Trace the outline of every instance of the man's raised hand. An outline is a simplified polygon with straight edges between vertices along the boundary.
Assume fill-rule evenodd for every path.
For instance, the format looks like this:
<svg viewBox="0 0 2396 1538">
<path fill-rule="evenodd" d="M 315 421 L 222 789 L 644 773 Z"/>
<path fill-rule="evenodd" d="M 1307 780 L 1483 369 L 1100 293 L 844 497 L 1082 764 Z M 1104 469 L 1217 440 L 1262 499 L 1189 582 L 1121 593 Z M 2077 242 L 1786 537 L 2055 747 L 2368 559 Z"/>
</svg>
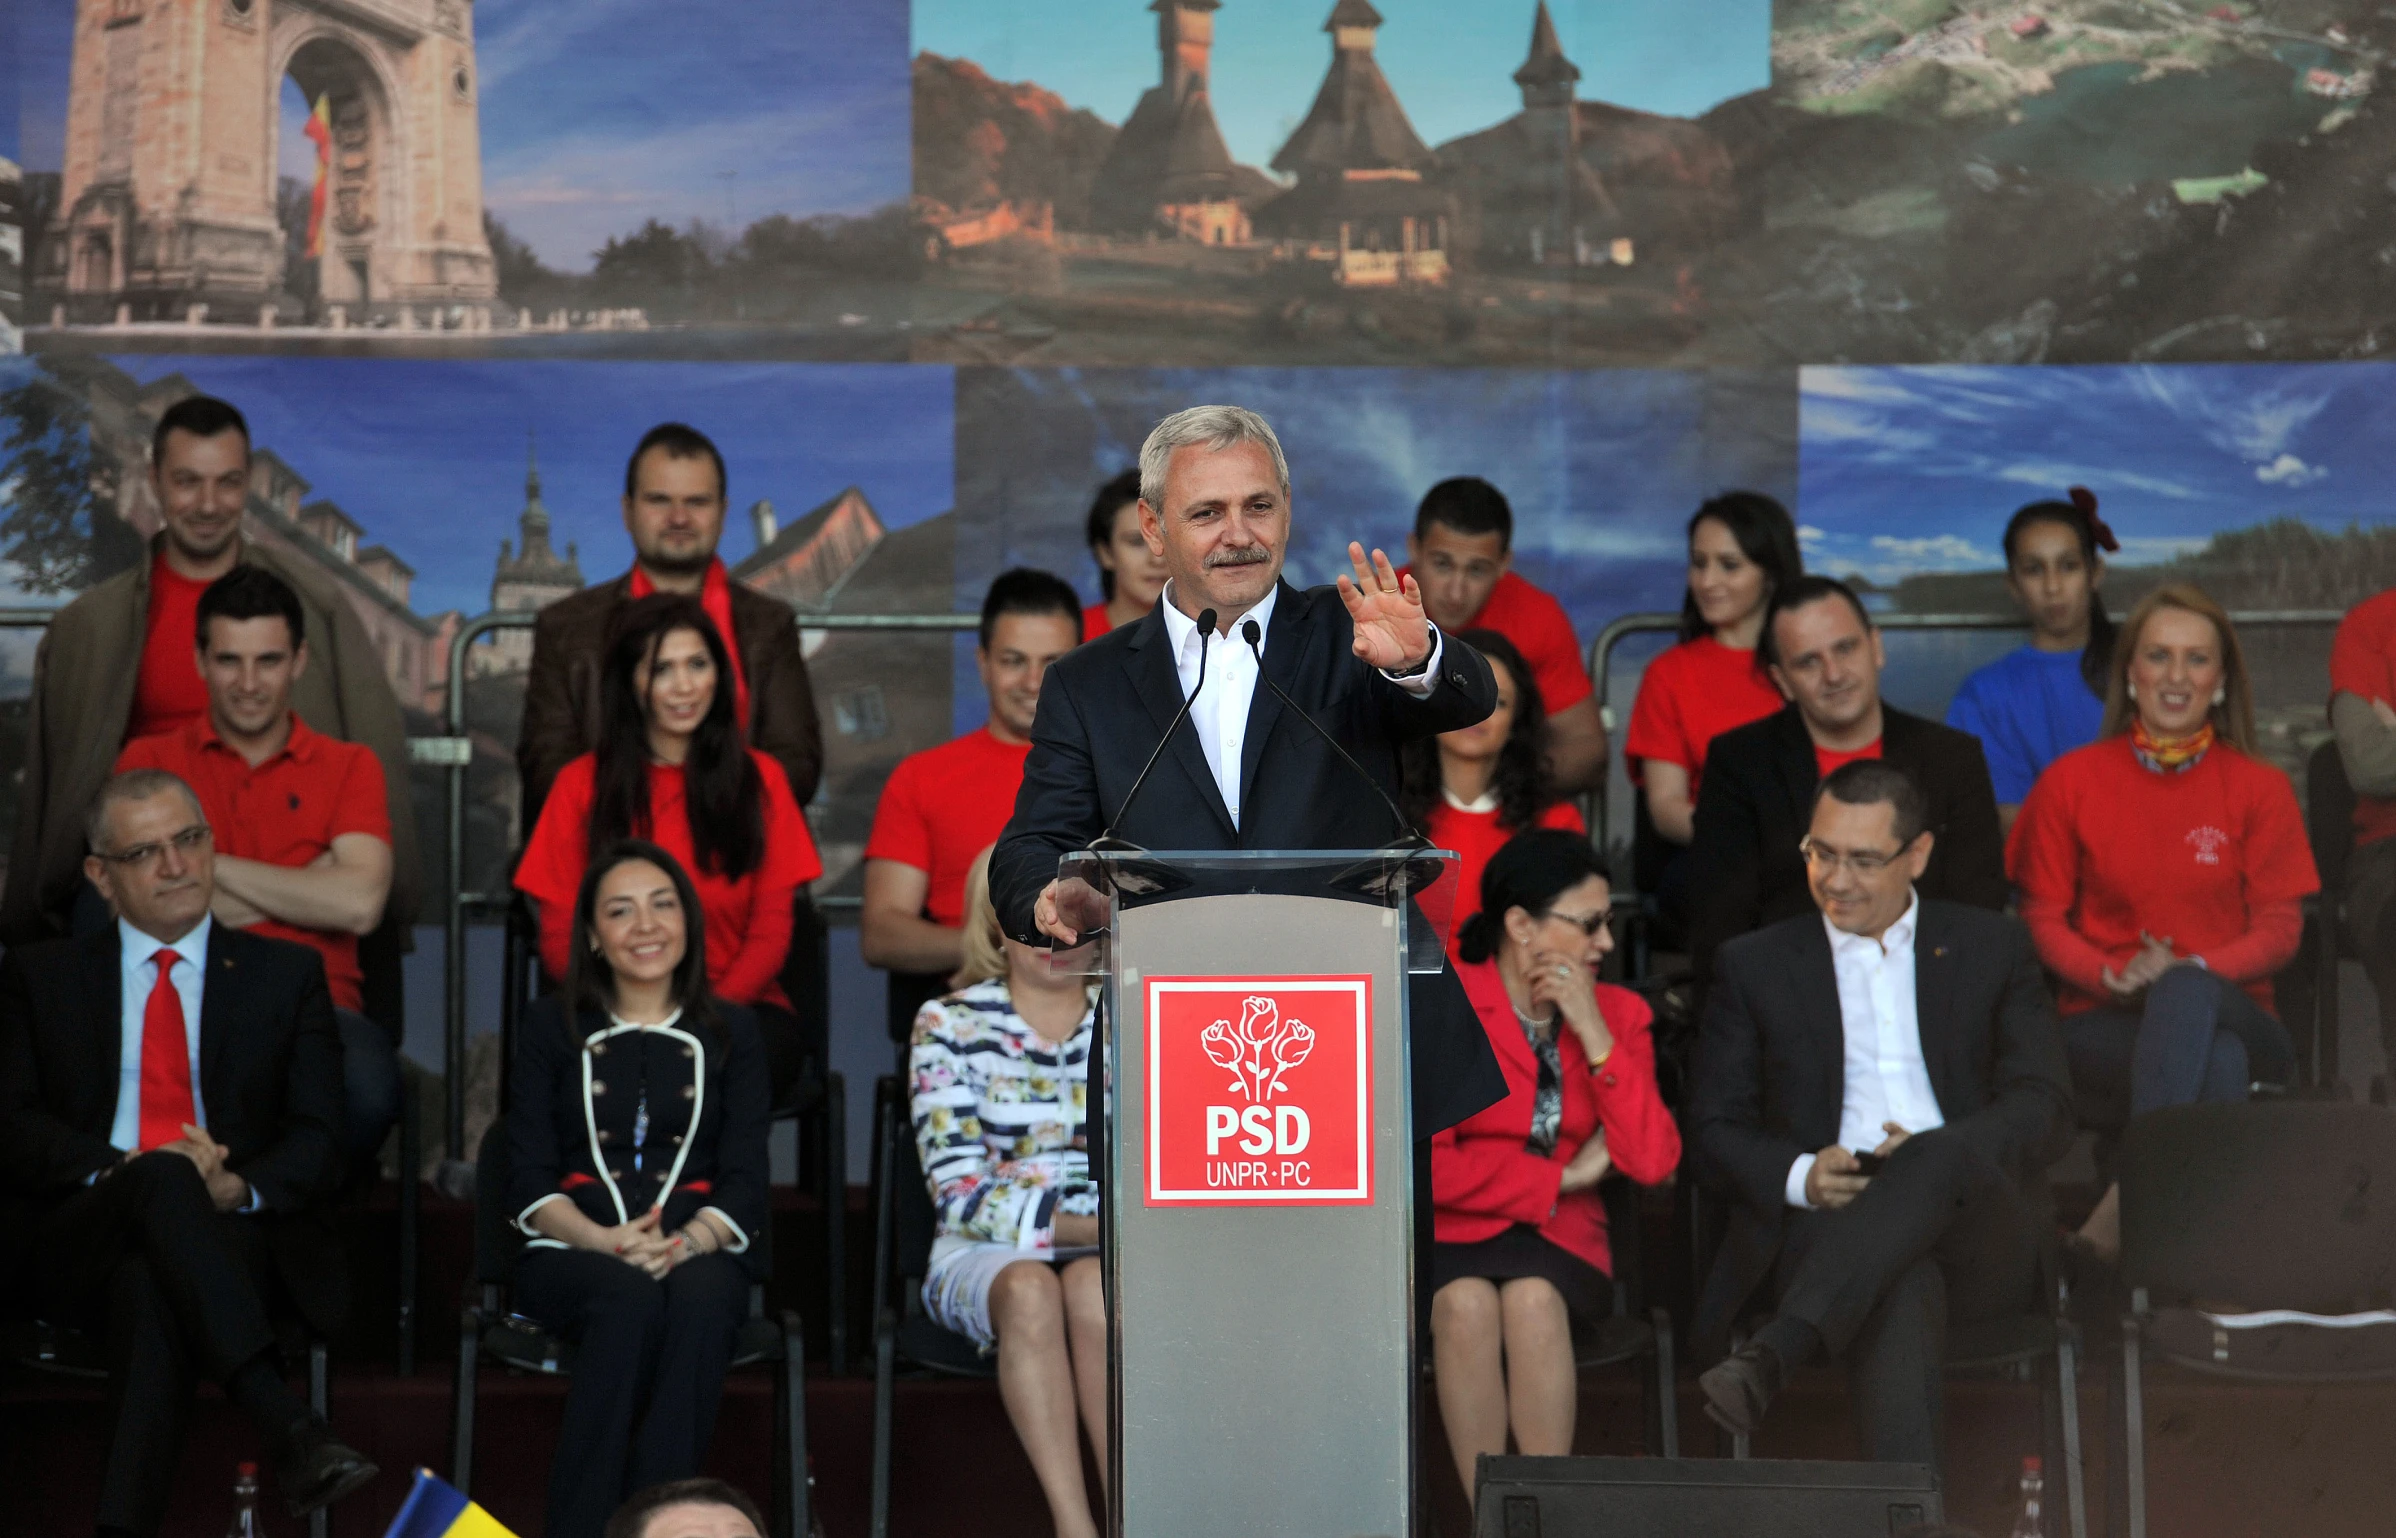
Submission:
<svg viewBox="0 0 2396 1538">
<path fill-rule="evenodd" d="M 1354 623 L 1354 655 L 1384 671 L 1400 671 L 1420 665 L 1430 655 L 1430 629 L 1418 585 L 1410 575 L 1400 577 L 1384 552 L 1376 548 L 1369 555 L 1357 541 L 1348 546 L 1354 576 L 1342 573 L 1335 582 Z"/>
</svg>

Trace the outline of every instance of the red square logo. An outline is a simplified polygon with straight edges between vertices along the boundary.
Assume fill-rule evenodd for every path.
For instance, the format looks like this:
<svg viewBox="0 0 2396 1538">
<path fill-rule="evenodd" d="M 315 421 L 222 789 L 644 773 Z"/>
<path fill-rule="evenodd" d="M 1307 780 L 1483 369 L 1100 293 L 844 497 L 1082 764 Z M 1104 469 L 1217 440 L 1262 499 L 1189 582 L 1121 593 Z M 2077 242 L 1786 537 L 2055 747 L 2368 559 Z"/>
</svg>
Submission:
<svg viewBox="0 0 2396 1538">
<path fill-rule="evenodd" d="M 1369 1204 L 1372 1200 L 1371 978 L 1367 976 L 1146 978 L 1147 1205 L 1258 1205 Z"/>
</svg>

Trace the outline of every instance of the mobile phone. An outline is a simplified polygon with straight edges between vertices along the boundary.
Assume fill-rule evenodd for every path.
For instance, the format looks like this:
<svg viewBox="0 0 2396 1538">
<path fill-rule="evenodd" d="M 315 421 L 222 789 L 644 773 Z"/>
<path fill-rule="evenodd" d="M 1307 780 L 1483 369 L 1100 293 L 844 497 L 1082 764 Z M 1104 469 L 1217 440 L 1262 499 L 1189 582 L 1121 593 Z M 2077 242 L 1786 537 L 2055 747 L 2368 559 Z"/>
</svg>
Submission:
<svg viewBox="0 0 2396 1538">
<path fill-rule="evenodd" d="M 1858 1167 L 1854 1173 L 1868 1178 L 1876 1176 L 1880 1172 L 1886 1161 L 1886 1156 L 1872 1152 L 1860 1150 L 1851 1150 Z"/>
</svg>

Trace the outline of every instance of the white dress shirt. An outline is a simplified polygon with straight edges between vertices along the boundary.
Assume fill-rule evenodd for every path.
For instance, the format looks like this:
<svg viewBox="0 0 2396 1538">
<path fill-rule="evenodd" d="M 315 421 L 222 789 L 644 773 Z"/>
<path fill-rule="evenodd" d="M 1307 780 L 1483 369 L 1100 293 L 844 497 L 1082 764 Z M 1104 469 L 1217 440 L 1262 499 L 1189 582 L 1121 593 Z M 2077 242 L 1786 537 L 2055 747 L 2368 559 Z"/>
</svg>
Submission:
<svg viewBox="0 0 2396 1538">
<path fill-rule="evenodd" d="M 111 1145 L 130 1152 L 137 1148 L 139 1137 L 141 1074 L 147 1003 L 157 980 L 153 958 L 160 950 L 173 948 L 178 957 L 170 978 L 182 1005 L 196 1125 L 207 1126 L 201 1087 L 200 1031 L 206 950 L 212 927 L 212 916 L 204 916 L 193 929 L 174 942 L 161 941 L 120 920 L 120 1083 L 110 1137 Z"/>
<path fill-rule="evenodd" d="M 1270 643 L 1271 617 L 1277 602 L 1278 583 L 1224 635 L 1218 631 L 1201 635 L 1194 619 L 1178 609 L 1170 582 L 1160 603 L 1163 620 L 1172 648 L 1180 687 L 1185 700 L 1199 681 L 1199 655 L 1210 646 L 1203 685 L 1191 707 L 1190 720 L 1235 829 L 1241 818 L 1241 772 L 1246 728 L 1259 678 L 1259 656 Z M 1430 627 L 1432 651 L 1421 670 L 1404 676 L 1383 674 L 1419 699 L 1435 689 L 1444 642 L 1436 625 Z M 1260 645 L 1253 653 L 1241 633 L 1248 619 L 1256 622 L 1260 632 Z"/>
<path fill-rule="evenodd" d="M 1839 1145 L 1865 1152 L 1885 1141 L 1884 1123 L 1893 1122 L 1915 1135 L 1943 1125 L 1943 1117 L 1927 1072 L 1919 1028 L 1915 952 L 1920 902 L 1916 894 L 1902 917 L 1877 940 L 1843 931 L 1823 919 L 1832 952 L 1844 1038 L 1844 1083 Z M 1806 1183 L 1817 1156 L 1809 1151 L 1794 1160 L 1785 1184 L 1788 1205 L 1807 1208 Z"/>
</svg>

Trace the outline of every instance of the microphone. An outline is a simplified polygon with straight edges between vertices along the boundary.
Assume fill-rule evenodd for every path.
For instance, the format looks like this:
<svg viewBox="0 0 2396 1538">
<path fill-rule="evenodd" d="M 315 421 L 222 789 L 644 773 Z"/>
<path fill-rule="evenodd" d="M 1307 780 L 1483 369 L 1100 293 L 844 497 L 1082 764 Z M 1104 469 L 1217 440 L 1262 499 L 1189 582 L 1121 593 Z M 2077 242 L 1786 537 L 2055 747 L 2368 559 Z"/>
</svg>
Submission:
<svg viewBox="0 0 2396 1538">
<path fill-rule="evenodd" d="M 1257 662 L 1259 677 L 1285 707 L 1309 725 L 1360 780 L 1366 783 L 1391 814 L 1400 834 L 1391 847 L 1402 845 L 1427 849 L 1430 843 L 1409 821 L 1379 781 L 1363 768 L 1325 728 L 1291 698 L 1263 667 L 1261 652 L 1261 628 L 1252 617 L 1244 622 L 1241 631 Z"/>
<path fill-rule="evenodd" d="M 1115 834 L 1172 736 L 1189 714 L 1204 683 L 1208 654 L 1218 619 L 1217 610 L 1210 607 L 1200 612 L 1196 621 L 1197 631 L 1202 639 L 1197 679 L 1190 693 L 1183 701 L 1134 781 L 1132 786 L 1105 830 L 1086 848 L 1134 849 L 1138 847 L 1116 839 Z"/>
</svg>

